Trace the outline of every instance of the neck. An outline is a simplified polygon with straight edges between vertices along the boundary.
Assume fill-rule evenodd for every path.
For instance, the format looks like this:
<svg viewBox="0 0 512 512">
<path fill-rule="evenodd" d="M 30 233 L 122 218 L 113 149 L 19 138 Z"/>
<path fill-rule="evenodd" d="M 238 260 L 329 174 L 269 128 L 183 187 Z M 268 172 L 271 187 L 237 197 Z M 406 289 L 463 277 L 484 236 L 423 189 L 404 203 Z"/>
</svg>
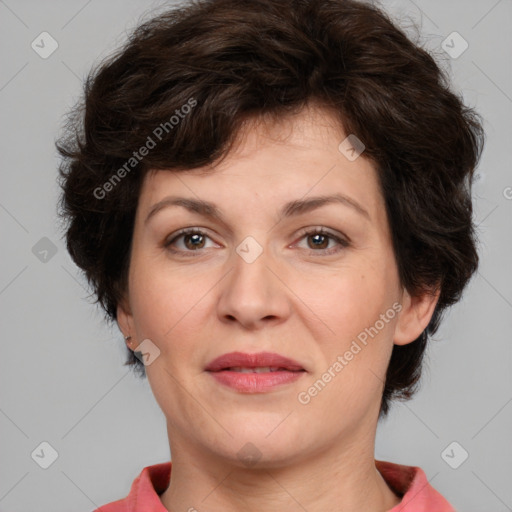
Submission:
<svg viewBox="0 0 512 512">
<path fill-rule="evenodd" d="M 169 487 L 160 497 L 164 506 L 171 512 L 206 510 L 210 512 L 234 512 L 243 509 L 251 510 L 317 512 L 328 510 L 338 510 L 344 512 L 358 512 L 365 510 L 376 512 L 386 512 L 402 501 L 388 486 L 375 465 L 373 441 L 363 452 L 358 448 L 362 445 L 348 444 L 342 453 L 332 447 L 328 451 L 295 458 L 293 462 L 280 465 L 262 462 L 252 467 L 245 467 L 233 461 L 220 460 L 214 455 L 206 455 L 204 448 L 183 450 L 171 445 L 172 459 L 172 473 Z M 176 441 L 175 432 L 172 438 Z"/>
</svg>

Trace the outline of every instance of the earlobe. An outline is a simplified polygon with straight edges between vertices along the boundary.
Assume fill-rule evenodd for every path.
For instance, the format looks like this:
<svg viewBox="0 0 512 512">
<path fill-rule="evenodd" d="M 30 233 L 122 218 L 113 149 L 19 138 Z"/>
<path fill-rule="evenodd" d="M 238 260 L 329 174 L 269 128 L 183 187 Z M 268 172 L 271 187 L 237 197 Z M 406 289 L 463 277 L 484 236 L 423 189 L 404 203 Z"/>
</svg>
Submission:
<svg viewBox="0 0 512 512">
<path fill-rule="evenodd" d="M 425 329 L 430 321 L 439 298 L 440 290 L 439 289 L 424 292 L 423 294 L 415 296 L 409 294 L 408 290 L 404 290 L 402 308 L 397 321 L 393 340 L 396 345 L 404 345 L 412 342 L 418 338 Z"/>
<path fill-rule="evenodd" d="M 126 344 L 130 348 L 131 341 L 133 338 L 134 329 L 133 328 L 133 317 L 131 312 L 129 306 L 123 302 L 120 302 L 117 307 L 116 313 L 117 319 L 117 323 L 119 328 L 123 334 Z"/>
</svg>

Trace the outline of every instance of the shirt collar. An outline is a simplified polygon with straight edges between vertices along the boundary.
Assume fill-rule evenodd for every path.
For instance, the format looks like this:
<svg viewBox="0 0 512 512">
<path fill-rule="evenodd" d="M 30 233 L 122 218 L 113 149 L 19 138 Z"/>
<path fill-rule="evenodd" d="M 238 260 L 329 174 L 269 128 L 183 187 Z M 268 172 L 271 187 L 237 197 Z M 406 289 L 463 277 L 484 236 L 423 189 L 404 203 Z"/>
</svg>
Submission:
<svg viewBox="0 0 512 512">
<path fill-rule="evenodd" d="M 390 488 L 394 490 L 396 494 L 402 497 L 401 502 L 387 512 L 430 512 L 434 510 L 437 512 L 455 512 L 455 510 L 450 504 L 428 481 L 425 473 L 420 467 L 414 466 L 408 466 L 385 461 L 375 460 L 375 465 Z"/>
<path fill-rule="evenodd" d="M 431 486 L 423 470 L 415 466 L 408 466 L 385 461 L 375 460 L 375 465 L 386 482 L 402 500 L 388 512 L 430 512 L 434 510 L 438 512 L 455 512 L 455 510 L 443 496 Z M 159 497 L 168 487 L 171 475 L 172 463 L 167 462 L 145 467 L 137 478 L 133 482 L 129 495 L 124 499 L 99 508 L 96 512 L 137 512 L 141 510 L 148 512 L 167 512 Z"/>
</svg>

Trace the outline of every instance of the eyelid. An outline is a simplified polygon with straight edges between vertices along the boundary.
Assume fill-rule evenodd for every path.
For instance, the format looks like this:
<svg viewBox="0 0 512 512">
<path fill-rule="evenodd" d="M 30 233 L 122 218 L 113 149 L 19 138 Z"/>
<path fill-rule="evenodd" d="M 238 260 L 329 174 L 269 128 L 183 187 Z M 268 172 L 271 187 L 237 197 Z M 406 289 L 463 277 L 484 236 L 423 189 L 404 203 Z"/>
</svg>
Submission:
<svg viewBox="0 0 512 512">
<path fill-rule="evenodd" d="M 330 229 L 320 225 L 316 225 L 318 226 L 313 226 L 304 228 L 299 231 L 297 235 L 301 238 L 307 235 L 311 235 L 318 234 L 326 235 L 338 240 L 347 244 L 351 244 L 351 239 L 346 235 L 344 233 L 331 230 Z"/>
<path fill-rule="evenodd" d="M 198 226 L 193 226 L 189 227 L 182 228 L 172 233 L 165 238 L 162 244 L 164 248 L 168 247 L 170 244 L 180 237 L 189 234 L 200 234 L 207 237 L 213 241 L 213 239 L 208 229 Z M 192 250 L 187 252 L 193 252 Z"/>
<path fill-rule="evenodd" d="M 352 245 L 349 238 L 344 234 L 332 231 L 322 226 L 311 226 L 313 227 L 304 228 L 298 233 L 299 239 L 292 245 L 295 245 L 308 236 L 321 235 L 326 236 L 337 243 L 337 246 L 326 249 L 315 250 L 313 249 L 305 249 L 308 253 L 310 255 L 314 257 L 327 257 L 333 255 L 338 255 L 345 249 Z"/>
</svg>

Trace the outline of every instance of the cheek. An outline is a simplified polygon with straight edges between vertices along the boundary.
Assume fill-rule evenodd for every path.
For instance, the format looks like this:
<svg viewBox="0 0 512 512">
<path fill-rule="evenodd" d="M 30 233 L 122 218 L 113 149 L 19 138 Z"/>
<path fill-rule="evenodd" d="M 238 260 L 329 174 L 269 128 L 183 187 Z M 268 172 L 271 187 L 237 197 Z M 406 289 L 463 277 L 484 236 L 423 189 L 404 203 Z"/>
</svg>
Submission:
<svg viewBox="0 0 512 512">
<path fill-rule="evenodd" d="M 132 310 L 136 327 L 139 337 L 150 338 L 158 345 L 173 333 L 192 306 L 189 302 L 193 299 L 188 292 L 191 287 L 190 282 L 188 288 L 185 282 L 177 277 L 161 271 L 158 265 L 142 265 L 135 261 L 130 282 L 130 293 Z"/>
<path fill-rule="evenodd" d="M 137 335 L 140 340 L 147 338 L 157 345 L 166 363 L 172 371 L 183 372 L 184 365 L 179 362 L 186 361 L 193 364 L 198 356 L 194 340 L 201 336 L 200 326 L 204 325 L 212 315 L 211 304 L 208 293 L 215 293 L 215 280 L 210 271 L 209 275 L 196 273 L 192 276 L 177 269 L 170 270 L 169 265 L 164 262 L 152 262 L 152 264 L 138 264 L 134 261 L 130 291 L 131 302 Z"/>
<path fill-rule="evenodd" d="M 202 313 L 201 299 L 208 289 L 200 280 L 186 279 L 174 272 L 166 274 L 163 268 L 153 265 L 134 267 L 134 278 L 130 284 L 132 309 L 138 340 L 149 339 L 158 347 L 160 353 L 159 358 L 146 368 L 146 374 L 156 400 L 163 411 L 175 411 L 170 416 L 186 415 L 199 417 L 199 412 L 187 397 L 179 383 L 190 377 L 190 368 L 200 364 L 196 360 L 198 356 L 197 346 L 194 341 L 200 333 L 197 326 L 201 324 L 196 317 Z"/>
<path fill-rule="evenodd" d="M 369 404 L 380 398 L 388 362 L 393 345 L 392 341 L 396 315 L 393 305 L 397 298 L 394 272 L 392 264 L 386 267 L 383 257 L 382 262 L 375 261 L 360 261 L 358 265 L 347 265 L 324 279 L 303 281 L 302 293 L 309 298 L 304 301 L 322 321 L 312 319 L 309 323 L 309 329 L 313 334 L 319 353 L 319 364 L 312 383 L 320 381 L 317 388 L 322 390 L 324 381 L 326 390 L 318 393 L 315 407 L 330 409 L 330 404 L 336 403 L 344 407 L 330 411 L 333 415 L 344 414 L 350 409 L 355 414 L 363 414 Z M 319 282 L 329 283 L 324 286 L 318 286 Z"/>
<path fill-rule="evenodd" d="M 318 339 L 323 339 L 325 343 L 341 348 L 366 328 L 374 324 L 382 314 L 392 306 L 395 296 L 393 292 L 394 288 L 391 282 L 392 270 L 387 272 L 383 268 L 366 265 L 348 265 L 326 275 L 298 279 L 295 288 L 298 295 L 307 307 L 304 312 L 310 311 L 314 312 L 309 325 L 315 329 Z"/>
</svg>

